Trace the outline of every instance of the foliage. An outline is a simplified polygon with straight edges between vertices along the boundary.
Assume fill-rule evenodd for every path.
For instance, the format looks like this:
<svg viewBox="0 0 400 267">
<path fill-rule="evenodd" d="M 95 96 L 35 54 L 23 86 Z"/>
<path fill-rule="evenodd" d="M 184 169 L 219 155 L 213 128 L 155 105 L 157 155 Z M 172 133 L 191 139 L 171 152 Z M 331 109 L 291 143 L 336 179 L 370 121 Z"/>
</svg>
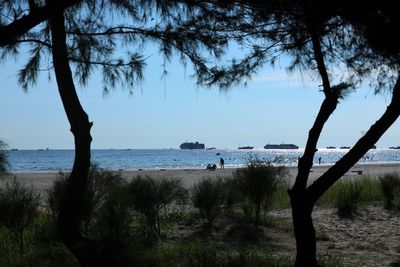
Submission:
<svg viewBox="0 0 400 267">
<path fill-rule="evenodd" d="M 134 221 L 134 215 L 131 208 L 126 188 L 123 186 L 113 189 L 103 203 L 96 212 L 95 221 L 90 232 L 109 247 L 116 251 L 121 250 L 128 245 L 132 238 L 132 225 Z"/>
<path fill-rule="evenodd" d="M 211 31 L 211 27 L 201 28 L 196 25 L 196 19 L 200 14 L 201 6 L 208 6 L 201 3 L 194 5 L 189 2 L 183 4 L 176 1 L 76 1 L 83 3 L 71 7 L 65 10 L 67 42 L 68 59 L 73 68 L 73 74 L 82 86 L 86 86 L 94 72 L 99 71 L 102 75 L 103 90 L 106 95 L 113 88 L 126 88 L 130 91 L 144 79 L 143 72 L 148 57 L 145 53 L 155 54 L 145 50 L 146 44 L 151 43 L 164 58 L 164 63 L 160 71 L 163 76 L 167 75 L 166 63 L 170 61 L 175 51 L 185 67 L 189 61 L 194 64 L 196 69 L 204 68 L 206 60 L 200 52 L 205 52 L 216 57 L 220 57 L 229 40 L 222 35 L 216 36 Z M 4 60 L 8 57 L 18 57 L 21 50 L 27 46 L 29 50 L 29 56 L 18 75 L 19 82 L 25 90 L 37 82 L 40 72 L 53 69 L 47 57 L 51 55 L 53 47 L 51 43 L 49 23 L 43 23 L 12 40 L 5 46 L 0 47 L 0 60 Z M 6 14 L 12 12 L 17 18 L 30 9 L 22 0 L 12 5 L 0 5 L 0 9 Z"/>
<path fill-rule="evenodd" d="M 103 204 L 109 195 L 114 189 L 123 184 L 123 178 L 118 173 L 114 173 L 110 171 L 101 169 L 95 164 L 91 166 L 88 175 L 88 183 L 85 195 L 85 200 L 82 204 L 85 208 L 85 220 L 84 224 L 86 228 L 88 227 L 94 214 Z M 68 182 L 69 173 L 60 173 L 58 178 L 54 182 L 51 188 L 47 190 L 47 205 L 54 214 L 58 214 L 60 206 L 60 201 L 63 199 Z"/>
<path fill-rule="evenodd" d="M 362 189 L 359 200 L 359 204 L 380 204 L 383 200 L 383 193 L 382 195 L 381 185 L 379 180 L 373 177 L 365 176 L 365 175 L 358 178 L 354 178 Z M 323 207 L 327 206 L 331 207 L 335 207 L 338 198 L 343 190 L 347 191 L 351 191 L 351 189 L 342 189 L 345 187 L 352 187 L 353 185 L 345 180 L 340 180 L 333 185 L 319 200 L 316 204 Z"/>
<path fill-rule="evenodd" d="M 153 178 L 149 176 L 142 177 L 139 175 L 131 180 L 127 186 L 127 188 L 131 204 L 134 210 L 145 216 L 148 225 L 151 230 L 159 236 L 161 236 L 161 216 L 169 211 L 167 210 L 177 205 L 185 203 L 187 196 L 187 191 L 183 186 L 181 180 L 176 178 Z"/>
<path fill-rule="evenodd" d="M 15 267 L 35 266 L 46 267 L 78 267 L 79 265 L 72 255 L 56 236 L 57 232 L 55 227 L 53 218 L 45 213 L 39 212 L 34 222 L 27 227 L 24 234 L 24 252 L 22 256 L 19 247 L 19 242 L 9 234 L 9 231 L 4 228 L 0 228 L 0 266 Z"/>
<path fill-rule="evenodd" d="M 228 202 L 228 191 L 226 182 L 224 179 L 220 178 L 213 179 L 209 177 L 203 179 L 197 183 L 192 187 L 191 200 L 193 206 L 199 210 L 203 221 L 204 226 L 210 231 L 214 224 L 215 219 L 216 219 L 221 215 L 223 210 L 226 206 Z"/>
<path fill-rule="evenodd" d="M 272 197 L 271 205 L 271 209 L 281 209 L 290 208 L 290 201 L 288 193 L 288 189 L 292 187 L 292 183 L 288 181 L 281 181 L 278 185 Z"/>
<path fill-rule="evenodd" d="M 392 174 L 386 174 L 380 177 L 379 178 L 383 195 L 385 200 L 385 207 L 389 209 L 395 207 L 400 207 L 400 178 L 399 174 L 395 173 L 390 173 Z"/>
<path fill-rule="evenodd" d="M 234 173 L 235 186 L 241 195 L 245 208 L 249 208 L 248 212 L 257 228 L 260 222 L 260 217 L 262 212 L 266 213 L 271 206 L 271 201 L 272 201 L 274 192 L 276 191 L 278 186 L 287 172 L 286 167 L 277 167 L 268 163 L 264 163 L 256 160 L 250 162 L 247 167 L 239 169 Z"/>
<path fill-rule="evenodd" d="M 5 151 L 6 145 L 3 141 L 0 140 L 0 177 L 6 173 L 8 169 L 9 165 L 8 161 L 7 160 L 7 156 Z"/>
<path fill-rule="evenodd" d="M 34 220 L 37 214 L 40 202 L 39 195 L 32 189 L 25 186 L 14 177 L 11 181 L 7 181 L 0 189 L 0 224 L 12 232 L 19 245 L 19 248 L 22 254 L 24 250 L 24 232 Z"/>
<path fill-rule="evenodd" d="M 359 180 L 344 180 L 338 187 L 338 191 L 337 193 L 335 206 L 336 206 L 339 217 L 353 217 L 357 210 L 357 206 L 359 203 L 361 198 L 361 194 L 363 189 L 362 184 Z"/>
</svg>

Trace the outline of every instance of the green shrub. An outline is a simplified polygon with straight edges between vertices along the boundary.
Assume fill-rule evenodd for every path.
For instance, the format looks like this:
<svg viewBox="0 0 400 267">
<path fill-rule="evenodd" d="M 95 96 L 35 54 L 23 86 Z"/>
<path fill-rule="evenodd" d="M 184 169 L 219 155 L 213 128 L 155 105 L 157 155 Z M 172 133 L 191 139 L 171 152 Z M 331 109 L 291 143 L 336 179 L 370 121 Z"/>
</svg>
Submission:
<svg viewBox="0 0 400 267">
<path fill-rule="evenodd" d="M 161 236 L 161 216 L 167 213 L 170 208 L 175 205 L 175 206 L 186 202 L 187 194 L 187 190 L 184 188 L 180 179 L 173 178 L 169 179 L 165 178 L 153 178 L 149 176 L 136 176 L 128 185 L 128 192 L 131 203 L 134 210 L 142 214 L 146 218 L 148 227 L 156 233 L 158 237 Z"/>
<path fill-rule="evenodd" d="M 100 239 L 110 244 L 113 243 L 113 247 L 120 247 L 129 242 L 131 237 L 131 228 L 134 218 L 133 212 L 131 208 L 129 199 L 125 188 L 121 186 L 120 188 L 116 189 L 109 193 L 107 199 L 105 199 L 102 206 L 98 210 L 95 217 L 96 219 L 92 231 Z"/>
<path fill-rule="evenodd" d="M 362 176 L 354 179 L 357 181 L 359 187 L 363 187 L 359 197 L 358 202 L 360 204 L 370 204 L 374 205 L 383 202 L 383 194 L 381 189 L 381 185 L 379 180 L 375 178 L 366 176 Z M 321 206 L 325 206 L 336 207 L 336 204 L 342 193 L 343 187 L 348 186 L 352 186 L 352 183 L 349 183 L 347 179 L 342 179 L 337 182 L 332 186 L 323 195 L 318 201 L 317 205 Z"/>
<path fill-rule="evenodd" d="M 202 218 L 204 226 L 207 230 L 211 230 L 214 224 L 215 219 L 221 215 L 228 201 L 228 192 L 226 182 L 221 178 L 211 179 L 213 178 L 204 178 L 199 182 L 195 184 L 192 188 L 191 200 L 194 207 L 198 209 Z"/>
<path fill-rule="evenodd" d="M 262 211 L 267 212 L 270 208 L 273 195 L 283 178 L 287 173 L 287 169 L 284 167 L 276 167 L 268 163 L 264 163 L 257 160 L 251 161 L 247 167 L 239 169 L 234 173 L 234 184 L 241 196 L 244 205 L 243 206 L 257 228 L 259 224 Z"/>
<path fill-rule="evenodd" d="M 40 201 L 39 195 L 32 189 L 25 186 L 14 177 L 11 181 L 7 181 L 0 189 L 0 224 L 12 232 L 19 245 L 19 249 L 23 254 L 24 246 L 24 232 L 33 222 L 38 212 Z"/>
<path fill-rule="evenodd" d="M 120 174 L 116 174 L 110 171 L 104 170 L 94 164 L 91 167 L 88 174 L 88 179 L 87 190 L 85 196 L 85 201 L 81 204 L 85 206 L 84 223 L 84 227 L 88 228 L 93 218 L 94 214 L 103 204 L 110 193 L 116 188 L 124 183 L 124 180 Z M 52 187 L 47 190 L 47 205 L 54 215 L 57 215 L 59 211 L 61 201 L 64 197 L 68 182 L 69 174 L 60 172 L 58 178 L 54 182 Z"/>
<path fill-rule="evenodd" d="M 335 205 L 337 209 L 337 212 L 340 217 L 353 217 L 357 210 L 357 206 L 361 200 L 361 195 L 363 188 L 361 180 L 345 180 L 340 182 L 337 186 L 338 188 L 337 192 Z"/>
<path fill-rule="evenodd" d="M 379 177 L 380 182 L 382 191 L 385 201 L 385 207 L 389 209 L 395 207 L 400 207 L 400 178 L 399 174 L 395 173 L 391 173 L 393 174 L 386 174 L 382 176 Z"/>
<path fill-rule="evenodd" d="M 4 142 L 0 140 L 0 177 L 7 173 L 7 172 L 9 165 L 7 158 L 7 156 L 5 150 L 7 146 Z"/>
</svg>

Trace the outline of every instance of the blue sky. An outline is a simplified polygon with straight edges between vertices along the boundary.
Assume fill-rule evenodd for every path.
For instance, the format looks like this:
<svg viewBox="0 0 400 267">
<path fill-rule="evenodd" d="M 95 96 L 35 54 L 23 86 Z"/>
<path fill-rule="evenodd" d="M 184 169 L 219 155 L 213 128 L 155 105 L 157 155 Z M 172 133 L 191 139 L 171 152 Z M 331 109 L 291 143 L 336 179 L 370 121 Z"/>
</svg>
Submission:
<svg viewBox="0 0 400 267">
<path fill-rule="evenodd" d="M 301 147 L 305 145 L 308 132 L 314 120 L 323 96 L 318 87 L 319 82 L 312 80 L 307 74 L 299 75 L 288 75 L 283 68 L 265 68 L 256 75 L 244 86 L 235 87 L 227 92 L 220 92 L 216 89 L 198 88 L 190 77 L 191 69 L 185 69 L 174 59 L 167 67 L 169 74 L 165 81 L 161 79 L 163 58 L 154 55 L 148 58 L 144 81 L 140 87 L 135 88 L 131 97 L 127 90 L 115 90 L 104 98 L 99 76 L 94 75 L 86 88 L 77 85 L 79 96 L 83 105 L 94 125 L 92 130 L 93 148 L 178 148 L 183 141 L 200 141 L 208 147 L 227 148 L 249 145 L 261 148 L 268 143 L 295 143 Z M 40 77 L 38 84 L 25 92 L 18 86 L 16 74 L 26 56 L 22 54 L 17 62 L 11 59 L 0 67 L 0 126 L 0 138 L 7 142 L 11 148 L 26 149 L 48 148 L 55 149 L 73 148 L 74 141 L 58 94 L 54 76 L 44 72 Z M 390 95 L 374 95 L 371 89 L 363 87 L 339 104 L 338 108 L 326 126 L 318 144 L 319 147 L 332 146 L 353 145 L 385 109 L 390 99 Z M 399 146 L 400 126 L 397 121 L 377 144 L 377 147 Z"/>
</svg>

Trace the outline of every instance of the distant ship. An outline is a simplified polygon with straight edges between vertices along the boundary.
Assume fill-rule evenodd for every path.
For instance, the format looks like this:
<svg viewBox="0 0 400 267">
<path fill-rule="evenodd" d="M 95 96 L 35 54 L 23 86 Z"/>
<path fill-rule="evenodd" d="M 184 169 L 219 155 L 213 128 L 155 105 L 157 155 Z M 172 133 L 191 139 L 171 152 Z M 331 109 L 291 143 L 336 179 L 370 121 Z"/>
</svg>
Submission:
<svg viewBox="0 0 400 267">
<path fill-rule="evenodd" d="M 208 147 L 210 148 L 206 148 L 206 150 L 215 150 L 217 148 L 213 147 Z"/>
<path fill-rule="evenodd" d="M 296 145 L 292 144 L 287 144 L 281 143 L 283 144 L 268 144 L 264 146 L 264 149 L 297 149 L 300 148 Z"/>
<path fill-rule="evenodd" d="M 350 146 L 341 146 L 340 149 L 350 149 Z"/>
<path fill-rule="evenodd" d="M 325 148 L 329 149 L 336 149 L 336 147 L 334 146 L 329 146 Z"/>
<path fill-rule="evenodd" d="M 400 146 L 395 146 L 397 147 L 389 147 L 389 149 L 400 149 Z"/>
<path fill-rule="evenodd" d="M 240 146 L 242 147 L 238 147 L 238 149 L 252 149 L 255 147 L 251 146 Z"/>
<path fill-rule="evenodd" d="M 194 142 L 185 142 L 180 145 L 180 149 L 205 149 L 205 145 L 201 143 L 197 142 L 193 143 Z"/>
</svg>

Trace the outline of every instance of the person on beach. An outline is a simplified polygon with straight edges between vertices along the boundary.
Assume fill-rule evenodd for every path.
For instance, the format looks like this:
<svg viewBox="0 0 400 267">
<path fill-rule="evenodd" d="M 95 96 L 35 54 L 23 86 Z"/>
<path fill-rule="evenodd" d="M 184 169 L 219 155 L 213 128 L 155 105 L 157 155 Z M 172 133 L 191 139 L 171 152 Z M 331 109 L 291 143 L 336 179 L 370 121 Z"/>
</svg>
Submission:
<svg viewBox="0 0 400 267">
<path fill-rule="evenodd" d="M 321 163 L 322 158 L 320 156 L 318 160 L 319 162 L 320 165 Z"/>
<path fill-rule="evenodd" d="M 224 160 L 221 156 L 220 161 L 220 169 L 224 169 Z"/>
</svg>

